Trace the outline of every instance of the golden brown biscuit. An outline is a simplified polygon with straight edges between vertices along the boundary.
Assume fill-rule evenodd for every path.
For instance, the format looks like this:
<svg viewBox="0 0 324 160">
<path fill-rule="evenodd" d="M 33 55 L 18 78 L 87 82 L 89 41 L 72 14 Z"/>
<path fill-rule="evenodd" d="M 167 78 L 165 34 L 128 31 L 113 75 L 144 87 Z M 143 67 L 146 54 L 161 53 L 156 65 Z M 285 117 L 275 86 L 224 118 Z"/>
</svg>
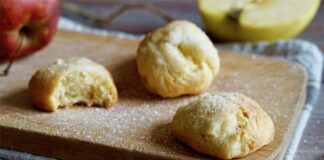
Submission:
<svg viewBox="0 0 324 160">
<path fill-rule="evenodd" d="M 209 87 L 214 77 L 219 72 L 220 65 L 218 53 L 213 44 L 204 32 L 193 23 L 186 21 L 174 21 L 146 35 L 145 39 L 140 44 L 137 53 L 137 61 L 138 71 L 144 84 L 148 89 L 150 91 L 164 97 L 173 97 L 188 94 L 197 94 Z"/>
<path fill-rule="evenodd" d="M 185 143 L 197 151 L 223 159 L 229 159 L 241 157 L 253 152 L 272 141 L 274 137 L 274 126 L 271 118 L 255 101 L 239 93 L 221 93 L 213 95 L 207 95 L 197 100 L 192 102 L 186 106 L 180 107 L 177 111 L 172 121 L 172 133 L 176 138 Z"/>
<path fill-rule="evenodd" d="M 56 110 L 60 107 L 65 107 L 80 103 L 90 106 L 95 105 L 109 107 L 117 102 L 117 91 L 110 73 L 102 66 L 86 58 L 71 58 L 66 60 L 59 59 L 56 63 L 48 67 L 38 70 L 33 76 L 29 83 L 29 87 L 31 94 L 33 104 L 38 108 L 43 110 L 52 112 Z"/>
</svg>

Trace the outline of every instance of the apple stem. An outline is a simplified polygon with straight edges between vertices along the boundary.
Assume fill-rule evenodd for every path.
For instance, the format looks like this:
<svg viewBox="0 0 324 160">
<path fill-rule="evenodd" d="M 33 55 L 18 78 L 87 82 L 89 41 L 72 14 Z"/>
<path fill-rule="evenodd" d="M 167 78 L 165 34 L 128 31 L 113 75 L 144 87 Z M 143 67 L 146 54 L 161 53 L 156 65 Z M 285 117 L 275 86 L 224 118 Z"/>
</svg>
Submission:
<svg viewBox="0 0 324 160">
<path fill-rule="evenodd" d="M 235 8 L 237 9 L 233 9 L 228 15 L 228 17 L 232 20 L 236 22 L 238 22 L 240 16 L 243 9 L 241 8 Z"/>
<path fill-rule="evenodd" d="M 92 21 L 96 24 L 100 24 L 100 25 L 104 23 L 109 24 L 115 19 L 119 16 L 123 14 L 125 11 L 132 10 L 140 9 L 145 10 L 161 18 L 167 22 L 169 22 L 173 20 L 174 19 L 170 16 L 164 11 L 159 8 L 149 4 L 126 4 L 121 6 L 121 7 L 114 11 L 110 14 L 106 16 L 103 16 L 92 13 L 85 10 L 76 5 L 70 3 L 62 2 L 61 1 L 61 6 L 62 10 L 66 10 L 76 14 L 82 17 Z"/>
<path fill-rule="evenodd" d="M 20 51 L 23 43 L 23 39 L 20 35 L 18 42 L 18 45 L 14 53 L 14 55 L 10 60 L 7 66 L 3 72 L 4 73 L 0 74 L 0 76 L 8 76 L 10 70 L 14 62 L 20 54 Z"/>
<path fill-rule="evenodd" d="M 264 0 L 252 0 L 246 3 L 238 3 L 239 5 L 233 8 L 232 9 L 229 13 L 228 16 L 230 19 L 236 22 L 240 21 L 239 20 L 239 18 L 242 12 L 248 5 L 258 3 Z"/>
</svg>

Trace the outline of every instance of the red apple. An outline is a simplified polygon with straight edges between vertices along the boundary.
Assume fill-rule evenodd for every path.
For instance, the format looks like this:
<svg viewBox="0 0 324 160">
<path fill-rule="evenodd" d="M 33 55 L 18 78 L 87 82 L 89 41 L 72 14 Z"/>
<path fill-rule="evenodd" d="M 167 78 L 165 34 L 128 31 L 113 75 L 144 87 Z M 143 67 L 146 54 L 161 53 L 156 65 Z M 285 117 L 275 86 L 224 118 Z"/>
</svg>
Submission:
<svg viewBox="0 0 324 160">
<path fill-rule="evenodd" d="M 28 55 L 43 48 L 45 46 L 51 41 L 56 31 L 59 14 L 59 0 L 0 0 L 0 63 L 14 58 L 17 58 Z"/>
</svg>

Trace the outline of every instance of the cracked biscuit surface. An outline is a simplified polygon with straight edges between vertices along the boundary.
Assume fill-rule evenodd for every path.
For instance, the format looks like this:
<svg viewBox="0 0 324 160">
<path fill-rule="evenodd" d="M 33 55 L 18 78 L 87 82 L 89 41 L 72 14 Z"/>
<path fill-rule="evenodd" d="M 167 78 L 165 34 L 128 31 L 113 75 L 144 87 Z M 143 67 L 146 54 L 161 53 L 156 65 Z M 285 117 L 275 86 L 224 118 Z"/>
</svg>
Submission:
<svg viewBox="0 0 324 160">
<path fill-rule="evenodd" d="M 202 30 L 193 23 L 186 21 L 174 21 L 152 32 L 148 33 L 144 39 L 140 44 L 137 53 L 137 63 L 139 75 L 141 76 L 142 81 L 148 90 L 163 97 L 173 97 L 190 94 L 198 94 L 210 86 L 213 79 L 219 71 L 220 65 L 218 53 L 212 42 Z"/>
<path fill-rule="evenodd" d="M 116 88 L 110 73 L 102 66 L 86 58 L 71 58 L 66 60 L 58 59 L 56 63 L 48 67 L 40 69 L 34 74 L 29 83 L 29 87 L 31 94 L 32 101 L 35 107 L 43 110 L 52 112 L 57 110 L 60 107 L 68 107 L 77 104 L 83 104 L 87 106 L 92 106 L 94 105 L 108 107 L 116 103 L 118 97 Z"/>
<path fill-rule="evenodd" d="M 269 115 L 253 100 L 241 94 L 228 92 L 230 93 L 221 93 L 213 95 L 207 95 L 178 109 L 171 123 L 172 133 L 176 138 L 198 151 L 207 154 L 223 159 L 229 159 L 243 157 L 253 152 L 272 141 L 274 137 L 274 125 Z"/>
</svg>

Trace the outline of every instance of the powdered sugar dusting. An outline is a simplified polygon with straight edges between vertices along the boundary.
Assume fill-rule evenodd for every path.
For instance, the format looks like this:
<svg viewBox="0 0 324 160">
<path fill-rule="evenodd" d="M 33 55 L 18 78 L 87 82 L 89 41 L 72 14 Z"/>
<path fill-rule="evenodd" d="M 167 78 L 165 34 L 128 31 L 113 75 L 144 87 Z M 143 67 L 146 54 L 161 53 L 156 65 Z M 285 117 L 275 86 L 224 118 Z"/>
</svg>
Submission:
<svg viewBox="0 0 324 160">
<path fill-rule="evenodd" d="M 63 49 L 54 45 L 41 54 L 37 54 L 32 58 L 39 59 L 39 64 L 35 64 L 30 58 L 18 63 L 16 67 L 17 73 L 13 72 L 12 76 L 16 75 L 17 79 L 3 79 L 0 84 L 0 125 L 38 132 L 53 136 L 71 138 L 82 141 L 86 141 L 129 150 L 134 150 L 156 155 L 167 155 L 174 158 L 184 157 L 191 158 L 197 156 L 204 159 L 204 156 L 192 151 L 175 140 L 170 131 L 170 123 L 174 114 L 179 107 L 187 104 L 200 96 L 186 96 L 170 99 L 163 99 L 147 92 L 141 83 L 136 71 L 135 50 L 136 45 L 120 47 L 106 43 L 96 50 L 99 53 L 88 54 L 89 50 L 98 48 L 95 43 L 89 42 L 81 46 L 74 48 L 70 55 L 64 54 L 69 48 Z M 274 142 L 264 148 L 264 150 L 270 150 L 283 141 L 283 136 L 289 127 L 295 106 L 300 98 L 301 86 L 304 77 L 299 68 L 287 63 L 255 57 L 243 56 L 221 53 L 221 72 L 215 79 L 212 86 L 205 92 L 209 93 L 226 92 L 240 92 L 257 101 L 264 110 L 273 118 L 276 129 L 276 136 Z M 78 55 L 90 57 L 96 62 L 100 62 L 111 71 L 119 93 L 119 99 L 118 104 L 108 109 L 97 107 L 76 107 L 61 109 L 54 113 L 46 113 L 33 109 L 29 100 L 26 77 L 30 77 L 36 68 L 53 63 L 48 58 L 55 59 L 61 57 L 74 56 Z M 68 46 L 73 46 L 76 42 L 64 40 Z M 252 154 L 248 159 L 255 159 Z M 123 44 L 122 40 L 117 42 Z M 264 151 L 262 156 L 266 156 Z"/>
</svg>

